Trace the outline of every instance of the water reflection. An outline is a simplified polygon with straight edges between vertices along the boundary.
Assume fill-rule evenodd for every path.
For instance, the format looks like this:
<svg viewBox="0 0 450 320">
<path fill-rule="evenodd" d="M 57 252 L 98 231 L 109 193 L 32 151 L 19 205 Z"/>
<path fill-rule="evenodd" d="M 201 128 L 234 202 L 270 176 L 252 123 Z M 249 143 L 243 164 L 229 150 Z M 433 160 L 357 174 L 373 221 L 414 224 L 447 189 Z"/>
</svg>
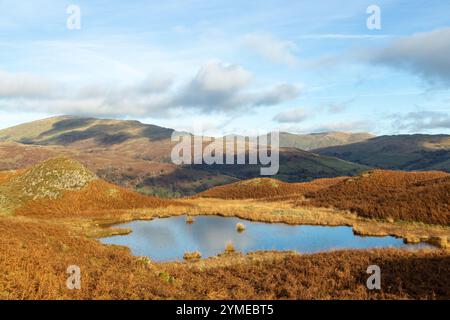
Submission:
<svg viewBox="0 0 450 320">
<path fill-rule="evenodd" d="M 354 235 L 350 227 L 298 226 L 294 226 L 283 224 L 270 224 L 246 221 L 238 218 L 229 218 L 214 216 L 205 216 L 195 217 L 195 222 L 187 225 L 185 216 L 157 219 L 150 221 L 136 221 L 119 226 L 134 230 L 131 234 L 123 236 L 115 236 L 101 239 L 103 243 L 129 246 L 134 255 L 147 256 L 156 261 L 181 260 L 185 251 L 200 251 L 203 257 L 213 256 L 224 251 L 226 243 L 231 241 L 237 251 L 246 252 L 260 250 L 292 250 L 308 253 L 347 248 L 398 247 L 415 247 L 419 245 L 405 245 L 401 239 L 390 237 L 361 237 Z M 240 233 L 236 231 L 236 225 L 239 221 L 246 226 L 246 230 Z"/>
</svg>

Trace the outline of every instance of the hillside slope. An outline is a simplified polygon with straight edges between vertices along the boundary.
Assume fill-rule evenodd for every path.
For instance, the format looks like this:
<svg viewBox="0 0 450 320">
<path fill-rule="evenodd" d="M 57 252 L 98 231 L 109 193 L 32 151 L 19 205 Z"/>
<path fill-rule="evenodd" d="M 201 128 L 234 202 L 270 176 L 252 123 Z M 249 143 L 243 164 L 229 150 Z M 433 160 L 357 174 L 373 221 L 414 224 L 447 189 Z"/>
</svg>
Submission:
<svg viewBox="0 0 450 320">
<path fill-rule="evenodd" d="M 442 172 L 408 172 L 381 170 L 374 170 L 355 177 L 350 178 L 324 189 L 312 192 L 306 194 L 307 201 L 300 200 L 297 205 L 311 205 L 321 207 L 332 207 L 355 212 L 361 216 L 371 218 L 416 221 L 432 224 L 450 225 L 450 174 Z"/>
<path fill-rule="evenodd" d="M 165 139 L 169 139 L 174 130 L 170 129 L 142 123 L 138 121 L 130 121 L 105 119 L 87 118 L 71 116 L 60 116 L 31 122 L 5 129 L 0 130 L 0 141 L 7 142 L 17 142 L 26 144 L 47 145 L 68 145 L 80 143 L 84 143 L 90 146 L 107 146 L 121 143 L 128 140 L 143 138 L 154 141 Z"/>
<path fill-rule="evenodd" d="M 134 256 L 122 246 L 105 246 L 98 241 L 74 234 L 62 225 L 0 218 L 0 241 L 2 245 L 0 259 L 0 299 L 64 299 L 115 300 L 202 299 L 372 299 L 450 299 L 450 254 L 444 250 L 410 250 L 390 249 L 334 251 L 316 254 L 269 253 L 265 254 L 239 255 L 230 259 L 228 255 L 201 261 L 197 264 L 171 263 L 157 263 Z M 372 264 L 380 266 L 383 275 L 382 290 L 367 290 L 365 269 Z M 82 271 L 82 285 L 80 290 L 67 290 L 65 285 L 66 279 L 66 267 L 70 265 L 78 265 Z"/>
<path fill-rule="evenodd" d="M 130 121 L 107 119 L 88 118 L 73 116 L 59 116 L 18 125 L 7 129 L 0 130 L 0 142 L 17 142 L 26 144 L 45 145 L 70 145 L 84 143 L 90 146 L 107 146 L 117 144 L 134 139 L 147 138 L 148 140 L 155 141 L 169 139 L 174 130 L 153 125 L 145 124 L 138 121 Z M 368 140 L 374 136 L 368 133 L 359 133 L 329 132 L 309 134 L 295 134 L 284 132 L 280 132 L 280 147 L 293 148 L 301 149 L 306 151 L 319 148 L 342 145 Z"/>
<path fill-rule="evenodd" d="M 30 168 L 16 172 L 0 172 L 0 213 L 24 215 L 33 215 L 57 217 L 62 215 L 71 217 L 83 215 L 98 216 L 105 214 L 111 214 L 115 210 L 143 208 L 152 208 L 165 205 L 176 204 L 175 202 L 141 195 L 135 192 L 113 185 L 102 180 L 78 162 L 68 158 L 54 158 Z"/>
<path fill-rule="evenodd" d="M 320 148 L 343 145 L 364 141 L 373 138 L 374 136 L 368 133 L 357 133 L 335 132 L 330 132 L 307 134 L 295 134 L 284 132 L 280 132 L 280 147 L 285 147 L 296 148 L 308 151 Z"/>
<path fill-rule="evenodd" d="M 337 178 L 329 178 L 317 179 L 310 182 L 298 183 L 287 183 L 276 179 L 266 178 L 258 178 L 242 181 L 213 188 L 198 194 L 198 197 L 208 198 L 229 199 L 251 199 L 274 200 L 286 200 L 297 199 L 308 192 L 315 191 L 328 187 L 348 178 L 349 177 L 341 177 Z"/>
<path fill-rule="evenodd" d="M 271 177 L 286 182 L 296 182 L 309 181 L 318 178 L 328 178 L 358 174 L 369 169 L 368 166 L 353 163 L 333 157 L 322 156 L 309 152 L 293 148 L 280 148 L 279 161 L 279 170 L 277 174 Z M 212 173 L 230 176 L 240 180 L 261 177 L 260 171 L 261 165 L 228 165 L 194 165 L 191 167 Z"/>
<path fill-rule="evenodd" d="M 315 150 L 313 151 L 321 155 L 338 157 L 345 160 L 383 169 L 408 170 L 440 170 L 450 172 L 450 135 L 425 135 L 418 134 L 414 135 L 382 136 L 361 142 L 340 146 L 329 147 Z"/>
<path fill-rule="evenodd" d="M 37 164 L 53 157 L 64 156 L 77 160 L 99 176 L 109 182 L 130 188 L 135 188 L 146 195 L 171 196 L 192 195 L 216 186 L 260 176 L 260 167 L 248 165 L 229 165 L 209 166 L 203 165 L 177 166 L 172 163 L 170 156 L 173 145 L 170 138 L 173 130 L 145 124 L 135 121 L 106 120 L 65 116 L 41 120 L 21 125 L 0 131 L 0 151 L 0 170 L 17 169 Z M 331 157 L 323 156 L 293 148 L 283 148 L 280 152 L 280 171 L 276 178 L 286 181 L 300 182 L 318 178 L 358 174 L 369 167 Z"/>
</svg>

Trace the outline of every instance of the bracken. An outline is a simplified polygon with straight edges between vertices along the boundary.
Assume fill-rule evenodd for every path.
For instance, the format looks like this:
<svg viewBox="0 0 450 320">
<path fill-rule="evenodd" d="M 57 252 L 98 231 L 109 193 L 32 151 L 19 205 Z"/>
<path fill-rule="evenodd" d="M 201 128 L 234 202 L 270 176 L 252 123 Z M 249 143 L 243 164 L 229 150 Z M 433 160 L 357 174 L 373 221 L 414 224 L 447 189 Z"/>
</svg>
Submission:
<svg viewBox="0 0 450 320">
<path fill-rule="evenodd" d="M 415 221 L 432 224 L 450 225 L 450 175 L 443 172 L 408 172 L 381 170 L 374 170 L 356 177 L 347 179 L 328 188 L 306 194 L 307 201 L 297 201 L 298 206 L 310 205 L 320 207 L 334 207 L 340 209 L 352 211 L 363 217 L 394 220 Z"/>
</svg>

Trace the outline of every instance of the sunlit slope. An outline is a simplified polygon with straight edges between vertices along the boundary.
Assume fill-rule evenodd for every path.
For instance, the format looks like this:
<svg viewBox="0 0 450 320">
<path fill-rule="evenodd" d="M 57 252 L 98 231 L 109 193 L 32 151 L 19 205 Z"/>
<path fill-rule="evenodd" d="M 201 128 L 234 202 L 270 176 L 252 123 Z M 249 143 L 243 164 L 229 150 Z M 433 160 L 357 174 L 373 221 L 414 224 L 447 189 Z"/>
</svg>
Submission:
<svg viewBox="0 0 450 320">
<path fill-rule="evenodd" d="M 149 140 L 155 141 L 163 139 L 170 139 L 173 130 L 152 125 L 144 124 L 137 121 L 130 121 L 106 119 L 87 118 L 71 116 L 61 116 L 32 122 L 5 129 L 0 131 L 0 141 L 17 142 L 28 144 L 53 145 L 69 145 L 79 143 L 84 143 L 90 146 L 105 146 L 117 144 L 134 139 L 145 138 Z"/>
<path fill-rule="evenodd" d="M 298 182 L 307 181 L 318 178 L 325 178 L 354 175 L 368 170 L 370 167 L 339 159 L 334 157 L 322 156 L 309 152 L 293 148 L 280 148 L 279 161 L 279 171 L 272 177 L 287 182 Z M 261 177 L 260 169 L 262 165 L 199 165 L 194 167 L 207 171 L 224 174 L 240 179 L 247 179 Z"/>
<path fill-rule="evenodd" d="M 115 210 L 122 210 L 140 208 L 151 208 L 175 203 L 168 200 L 162 200 L 157 198 L 144 196 L 133 191 L 116 186 L 100 179 L 93 173 L 78 162 L 68 158 L 51 159 L 31 168 L 17 172 L 5 172 L 0 174 L 0 208 L 5 213 L 23 215 L 65 216 L 90 215 L 94 216 L 111 213 Z"/>
<path fill-rule="evenodd" d="M 296 148 L 309 151 L 310 150 L 326 147 L 344 145 L 364 141 L 374 137 L 374 136 L 368 133 L 357 133 L 335 132 L 330 132 L 307 134 L 295 134 L 284 132 L 280 132 L 280 147 L 289 147 Z"/>
<path fill-rule="evenodd" d="M 341 181 L 348 178 L 346 177 L 341 177 L 337 178 L 331 178 L 317 179 L 310 182 L 298 183 L 287 183 L 276 179 L 266 178 L 258 178 L 242 181 L 213 188 L 198 194 L 199 197 L 209 198 L 230 199 L 252 199 L 275 200 L 298 200 L 299 197 L 306 193 L 328 187 Z"/>
<path fill-rule="evenodd" d="M 361 216 L 371 218 L 413 221 L 417 221 L 432 224 L 450 225 L 450 174 L 435 171 L 425 172 L 409 172 L 382 170 L 374 170 L 356 177 L 350 178 L 324 189 L 312 192 L 306 194 L 307 201 L 299 201 L 299 205 L 311 205 L 321 207 L 334 207 L 355 212 Z"/>
</svg>

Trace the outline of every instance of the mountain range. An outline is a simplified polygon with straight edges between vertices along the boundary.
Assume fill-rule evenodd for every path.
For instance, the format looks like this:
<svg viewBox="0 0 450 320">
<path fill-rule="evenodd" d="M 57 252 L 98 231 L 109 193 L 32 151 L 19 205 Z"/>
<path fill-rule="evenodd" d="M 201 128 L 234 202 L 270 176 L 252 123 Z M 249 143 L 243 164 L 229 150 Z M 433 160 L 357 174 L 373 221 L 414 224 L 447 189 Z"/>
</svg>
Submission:
<svg viewBox="0 0 450 320">
<path fill-rule="evenodd" d="M 346 145 L 334 146 L 313 150 L 314 152 L 323 156 L 330 156 L 365 165 L 378 168 L 389 169 L 413 171 L 414 170 L 440 170 L 450 172 L 450 135 L 436 135 L 414 134 L 412 135 L 394 135 L 376 137 L 363 141 Z"/>
<path fill-rule="evenodd" d="M 100 177 L 110 182 L 135 189 L 146 194 L 162 196 L 177 196 L 194 194 L 213 187 L 245 179 L 258 177 L 260 173 L 259 166 L 251 165 L 192 165 L 176 166 L 171 161 L 170 156 L 173 145 L 170 138 L 175 130 L 133 121 L 103 119 L 69 116 L 61 116 L 36 121 L 0 130 L 0 170 L 16 169 L 34 165 L 48 159 L 61 156 L 66 156 L 77 160 Z M 350 133 L 330 132 L 317 134 L 301 135 L 286 133 L 280 133 L 280 171 L 274 178 L 287 182 L 301 182 L 319 178 L 356 175 L 371 168 L 379 168 L 413 170 L 441 170 L 450 172 L 450 135 L 411 135 L 375 137 L 367 133 Z"/>
<path fill-rule="evenodd" d="M 280 132 L 280 147 L 289 147 L 296 148 L 308 151 L 320 148 L 335 146 L 345 145 L 368 140 L 375 137 L 374 135 L 367 133 L 358 133 L 336 132 L 329 132 L 306 134 L 296 134 L 285 132 Z"/>
</svg>

